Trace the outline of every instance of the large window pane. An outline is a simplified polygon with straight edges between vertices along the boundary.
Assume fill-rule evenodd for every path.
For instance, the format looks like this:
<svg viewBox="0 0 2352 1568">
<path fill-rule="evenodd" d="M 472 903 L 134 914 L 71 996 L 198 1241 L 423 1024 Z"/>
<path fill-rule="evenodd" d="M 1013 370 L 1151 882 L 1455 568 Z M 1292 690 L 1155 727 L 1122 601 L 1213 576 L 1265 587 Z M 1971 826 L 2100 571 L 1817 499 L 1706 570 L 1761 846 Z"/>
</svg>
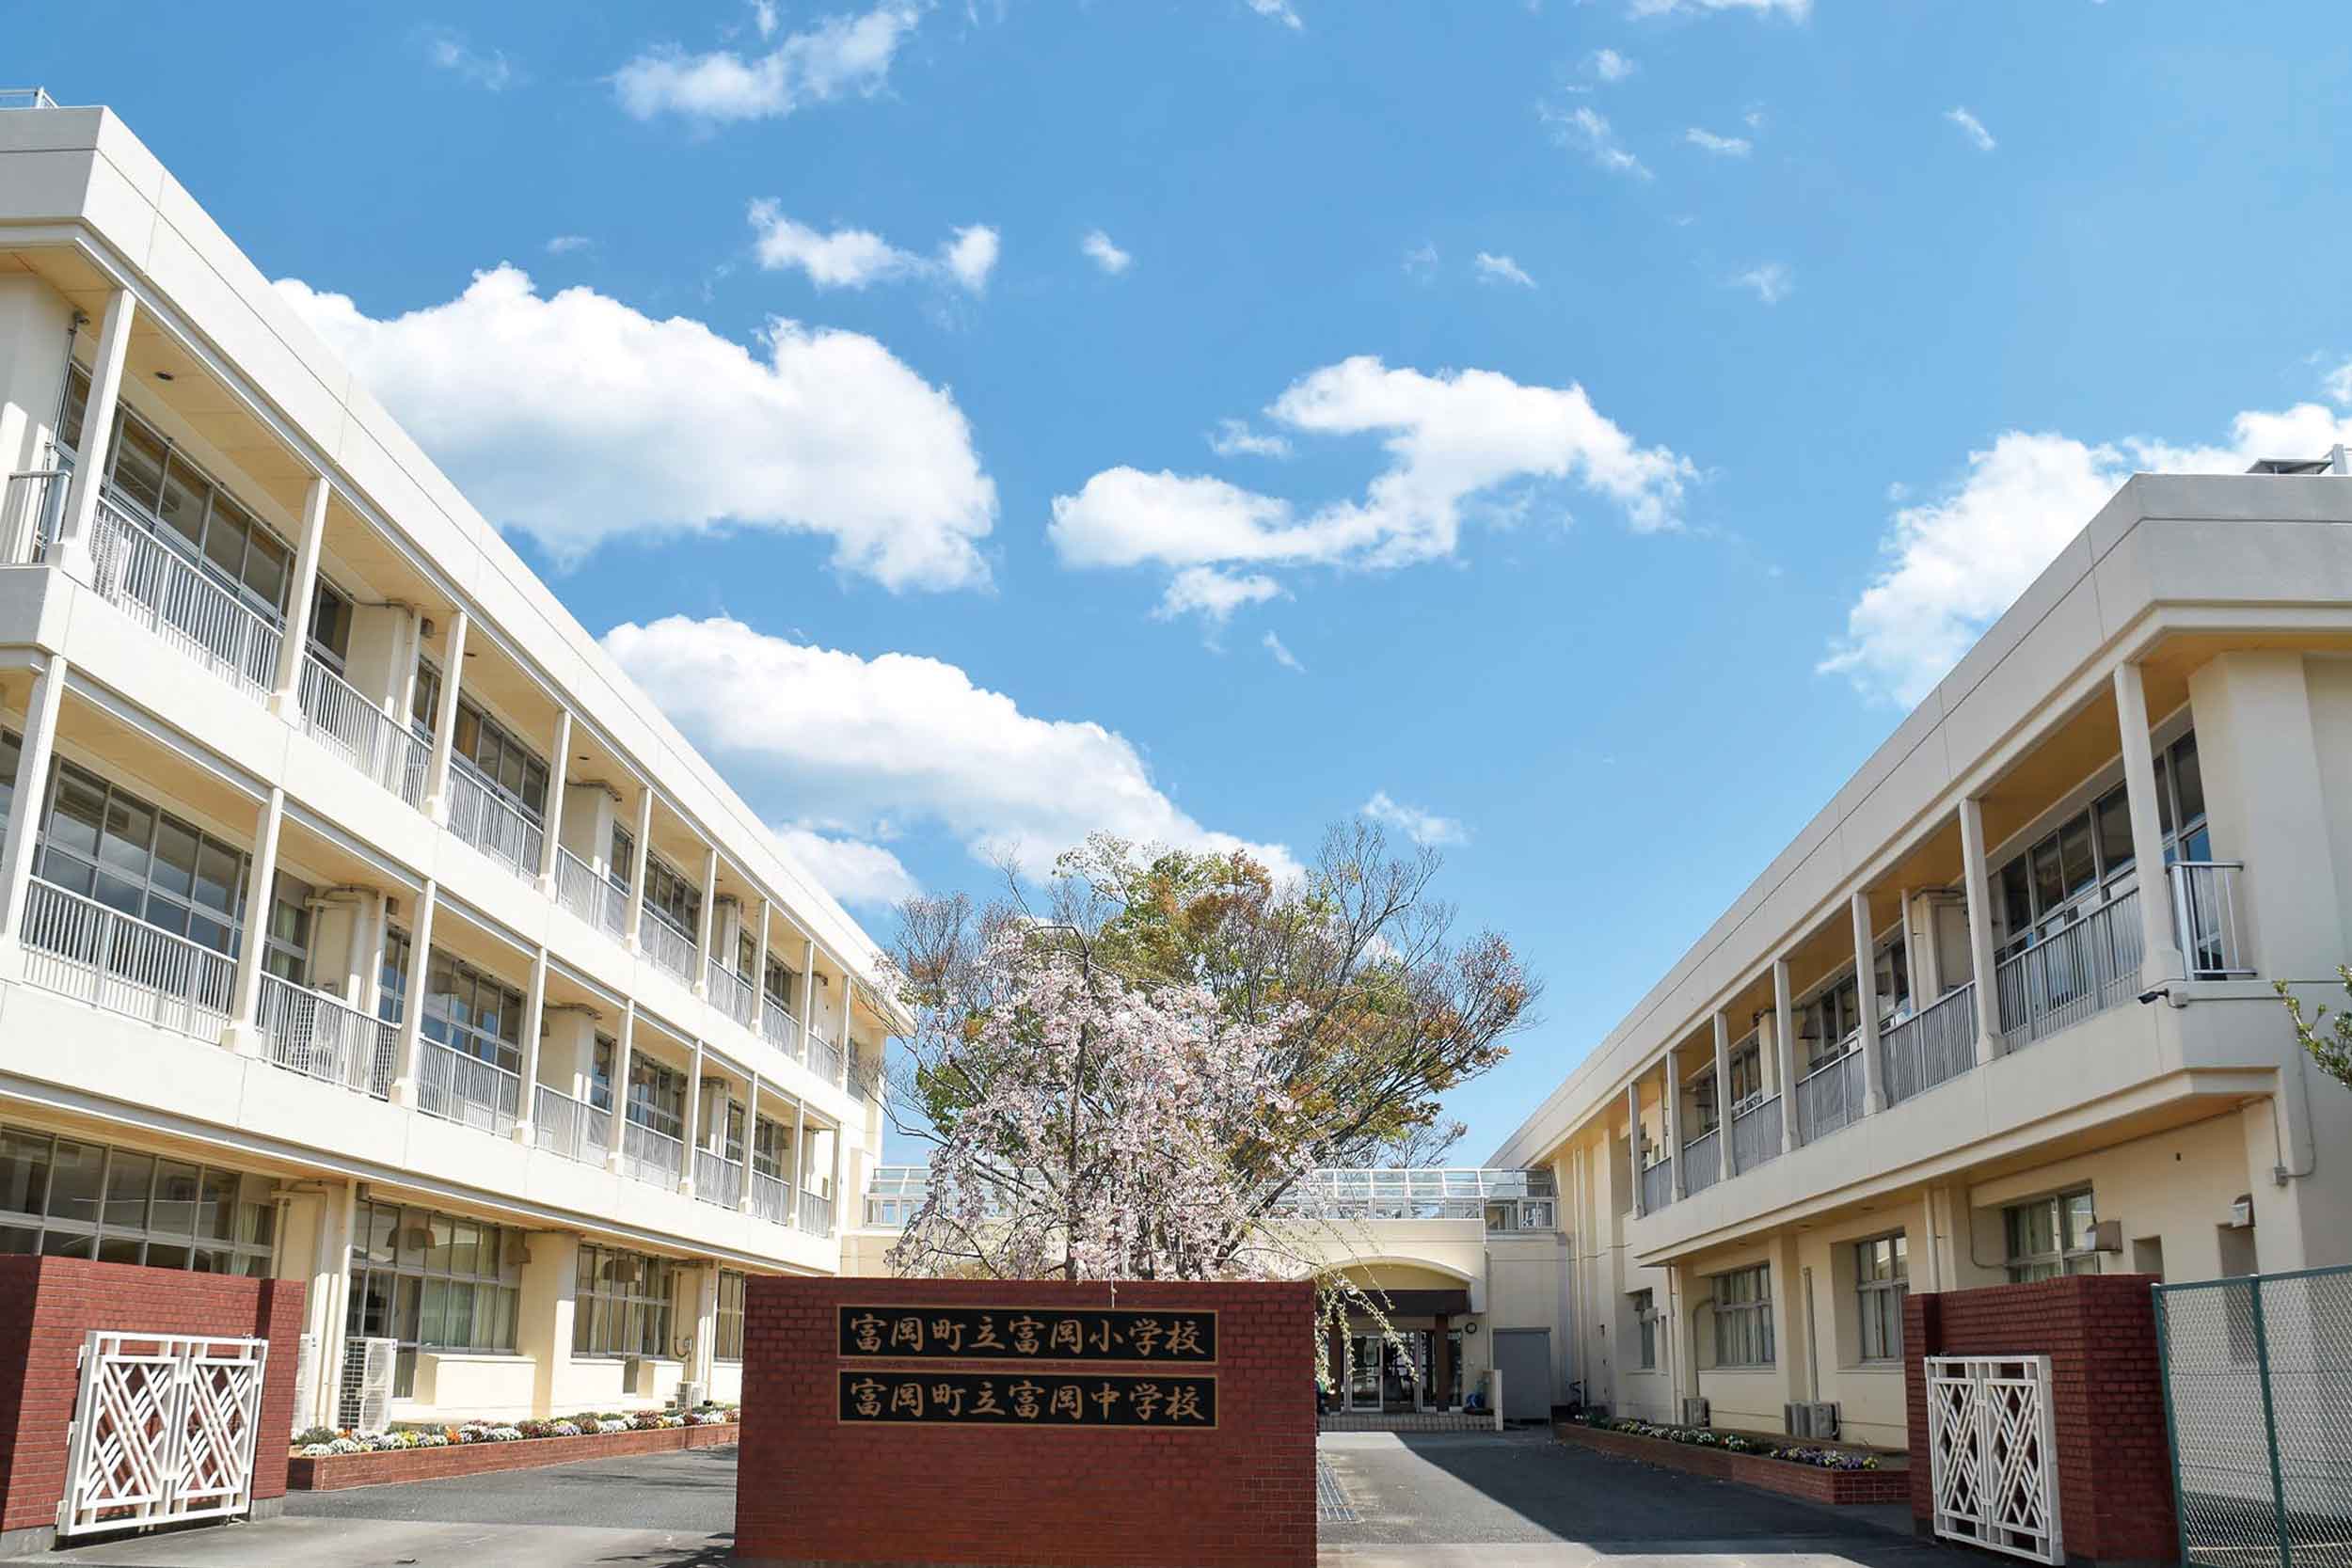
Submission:
<svg viewBox="0 0 2352 1568">
<path fill-rule="evenodd" d="M 48 1192 L 52 1140 L 47 1134 L 0 1128 L 0 1211 L 37 1215 L 42 1213 Z"/>
<path fill-rule="evenodd" d="M 44 837 L 52 849 L 63 849 L 86 859 L 96 859 L 105 810 L 105 786 L 99 779 L 69 764 L 61 764 Z"/>
<path fill-rule="evenodd" d="M 142 1228 L 147 1224 L 149 1196 L 152 1184 L 155 1162 L 151 1156 L 115 1150 L 106 1176 L 104 1222 L 109 1227 Z"/>
<path fill-rule="evenodd" d="M 2193 736 L 2185 736 L 2171 749 L 2181 816 L 2183 823 L 2193 823 L 2207 815 L 2201 784 L 2201 771 Z"/>
<path fill-rule="evenodd" d="M 202 540 L 206 514 L 214 487 L 192 466 L 183 461 L 173 461 L 168 467 L 163 480 L 157 516 L 169 528 L 193 544 Z"/>
<path fill-rule="evenodd" d="M 2098 847 L 2103 869 L 2108 876 L 2130 865 L 2135 858 L 2130 826 L 2128 800 L 2122 789 L 2109 792 L 2096 806 Z"/>
<path fill-rule="evenodd" d="M 149 1227 L 158 1234 L 179 1236 L 194 1234 L 197 1227 L 199 1175 L 198 1166 L 166 1158 L 156 1163 L 153 1203 Z"/>
<path fill-rule="evenodd" d="M 162 441 L 140 421 L 128 418 L 121 419 L 114 448 L 112 484 L 148 512 L 153 512 L 159 504 L 167 451 Z"/>
</svg>

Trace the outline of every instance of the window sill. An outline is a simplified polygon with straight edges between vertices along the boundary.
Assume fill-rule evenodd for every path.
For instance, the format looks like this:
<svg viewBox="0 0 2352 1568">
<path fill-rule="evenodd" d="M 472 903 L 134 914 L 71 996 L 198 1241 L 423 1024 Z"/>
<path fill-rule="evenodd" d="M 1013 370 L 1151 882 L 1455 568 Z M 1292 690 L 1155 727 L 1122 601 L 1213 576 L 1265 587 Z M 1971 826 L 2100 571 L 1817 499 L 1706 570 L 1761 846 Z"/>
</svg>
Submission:
<svg viewBox="0 0 2352 1568">
<path fill-rule="evenodd" d="M 438 1363 L 470 1363 L 502 1365 L 534 1365 L 534 1358 L 516 1352 L 484 1352 L 462 1350 L 440 1350 L 428 1347 L 418 1347 L 419 1356 L 429 1356 Z"/>
</svg>

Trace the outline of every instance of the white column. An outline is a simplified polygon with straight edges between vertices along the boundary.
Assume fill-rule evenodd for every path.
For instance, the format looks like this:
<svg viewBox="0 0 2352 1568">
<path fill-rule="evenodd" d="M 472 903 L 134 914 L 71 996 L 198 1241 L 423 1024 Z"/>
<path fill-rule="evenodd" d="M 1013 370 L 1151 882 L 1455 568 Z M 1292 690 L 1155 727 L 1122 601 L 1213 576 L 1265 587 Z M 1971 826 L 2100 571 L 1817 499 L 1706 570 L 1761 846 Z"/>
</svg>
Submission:
<svg viewBox="0 0 2352 1568">
<path fill-rule="evenodd" d="M 422 614 L 410 607 L 405 612 L 405 632 L 392 674 L 391 690 L 389 696 L 389 715 L 405 733 L 411 730 L 420 661 L 422 652 Z"/>
<path fill-rule="evenodd" d="M 518 1099 L 518 1115 L 513 1132 L 514 1141 L 528 1147 L 535 1143 L 534 1116 L 542 1051 L 549 956 L 547 948 L 541 945 L 534 953 L 522 1025 L 522 1063 Z"/>
<path fill-rule="evenodd" d="M 1783 1124 L 1783 1153 L 1792 1152 L 1798 1144 L 1796 1088 L 1798 1083 L 1789 962 L 1782 958 L 1773 961 L 1773 1037 Z"/>
<path fill-rule="evenodd" d="M 389 1098 L 393 1103 L 414 1106 L 418 1101 L 422 1037 L 421 1024 L 431 958 L 431 946 L 437 895 L 437 881 L 428 877 L 417 900 L 416 914 L 410 936 L 410 963 L 399 1037 L 397 1066 Z"/>
<path fill-rule="evenodd" d="M 739 1212 L 750 1212 L 754 1206 L 754 1179 L 758 1140 L 760 1085 L 759 1076 L 755 1070 L 748 1074 L 743 1155 L 743 1173 L 738 1205 Z"/>
<path fill-rule="evenodd" d="M 626 942 L 632 951 L 643 952 L 642 930 L 653 805 L 653 791 L 649 783 L 641 788 L 632 846 L 632 863 L 629 869 L 628 904 L 626 918 Z"/>
<path fill-rule="evenodd" d="M 634 1048 L 636 1005 L 633 997 L 625 1000 L 614 1069 L 612 1138 L 606 1161 L 609 1169 L 617 1172 L 623 1168 L 629 1094 L 629 1077 Z"/>
<path fill-rule="evenodd" d="M 1677 1200 L 1686 1196 L 1687 1164 L 1682 1124 L 1680 1077 L 1676 1051 L 1670 1048 L 1660 1065 L 1663 1097 L 1662 1102 L 1666 1145 L 1671 1162 L 1671 1183 L 1673 1195 Z"/>
<path fill-rule="evenodd" d="M 845 1154 L 843 1127 L 837 1122 L 833 1129 L 832 1143 L 832 1166 L 829 1194 L 832 1206 L 832 1225 L 829 1234 L 837 1236 L 846 1223 L 846 1196 L 841 1188 Z"/>
<path fill-rule="evenodd" d="M 787 1219 L 793 1227 L 799 1227 L 802 1214 L 805 1212 L 805 1195 L 808 1168 L 805 1136 L 806 1123 L 804 1103 L 795 1099 L 791 1149 L 792 1171 L 790 1201 L 794 1208 Z"/>
<path fill-rule="evenodd" d="M 2113 676 L 2143 935 L 2142 988 L 2152 990 L 2186 977 L 2185 959 L 2178 945 L 2172 915 L 2171 879 L 2165 869 L 2152 745 L 2141 669 L 2137 663 L 2119 663 Z"/>
<path fill-rule="evenodd" d="M 696 1155 L 702 1151 L 702 1109 L 705 1097 L 703 1083 L 705 1055 L 703 1042 L 698 1038 L 694 1043 L 691 1059 L 684 1132 L 685 1151 L 677 1189 L 681 1195 L 692 1196 L 695 1187 Z"/>
<path fill-rule="evenodd" d="M 299 680 L 312 622 L 316 581 L 330 486 L 325 474 L 313 473 L 306 494 L 302 536 L 297 546 L 289 604 L 278 652 L 271 706 L 281 716 L 299 716 Z"/>
<path fill-rule="evenodd" d="M 752 1031 L 765 1039 L 764 1015 L 768 1004 L 765 978 L 769 957 L 769 929 L 771 914 L 769 900 L 763 895 L 757 899 L 757 928 L 754 967 L 751 977 L 755 1000 Z"/>
<path fill-rule="evenodd" d="M 462 677 L 462 665 L 469 627 L 469 616 L 461 607 L 453 612 L 447 639 L 447 649 L 426 785 L 426 813 L 437 822 L 446 825 L 448 818 L 448 785 Z"/>
<path fill-rule="evenodd" d="M 284 790 L 273 785 L 258 815 L 255 831 L 255 848 L 249 862 L 245 898 L 245 923 L 240 936 L 236 975 L 237 991 L 233 1019 L 223 1043 L 244 1055 L 259 1055 L 262 1048 L 258 1021 L 259 1000 L 267 933 L 274 904 L 274 886 L 284 806 Z"/>
<path fill-rule="evenodd" d="M 1959 811 L 1962 836 L 1967 927 L 1978 1024 L 1976 1065 L 1984 1067 L 2002 1053 L 1998 991 L 1992 923 L 1992 903 L 1980 800 L 1972 797 L 1962 800 Z"/>
<path fill-rule="evenodd" d="M 713 933 L 715 925 L 719 851 L 715 845 L 707 849 L 696 936 L 697 960 L 691 987 L 696 995 L 708 997 L 708 973 Z"/>
<path fill-rule="evenodd" d="M 815 950 L 813 938 L 804 938 L 803 951 L 803 988 L 799 1018 L 800 1029 L 799 1059 L 804 1064 L 809 1064 L 809 1047 L 815 1004 Z"/>
<path fill-rule="evenodd" d="M 1884 1109 L 1883 1065 L 1879 1048 L 1880 1029 L 1876 989 L 1875 952 L 1867 891 L 1858 890 L 1851 896 L 1851 913 L 1856 952 L 1858 1006 L 1861 1019 L 1860 1046 L 1864 1058 L 1864 1115 L 1875 1115 Z"/>
<path fill-rule="evenodd" d="M 1736 1174 L 1732 1147 L 1732 1106 L 1728 1017 L 1719 1009 L 1713 1017 L 1713 1042 L 1718 1117 L 1718 1157 L 1720 1177 L 1726 1179 Z"/>
<path fill-rule="evenodd" d="M 28 719 L 13 783 L 4 857 L 0 859 L 0 949 L 14 949 L 21 943 L 23 921 L 40 824 L 47 809 L 46 796 L 62 700 L 71 666 L 62 655 L 52 655 L 35 676 L 27 699 Z"/>
<path fill-rule="evenodd" d="M 360 895 L 350 919 L 342 976 L 338 991 L 348 1006 L 371 1014 L 374 1011 L 365 1002 L 375 950 L 374 942 L 384 895 L 372 889 Z"/>
<path fill-rule="evenodd" d="M 1638 1218 L 1644 1212 L 1642 1178 L 1644 1164 L 1642 1157 L 1644 1141 L 1642 1127 L 1638 1072 L 1629 1083 L 1627 1087 L 1631 1174 L 1631 1213 Z"/>
<path fill-rule="evenodd" d="M 538 876 L 541 894 L 553 895 L 561 837 L 573 721 L 568 708 L 559 708 L 550 761 L 541 861 Z"/>
<path fill-rule="evenodd" d="M 1924 899 L 1915 901 L 1911 889 L 1903 888 L 1899 893 L 1901 942 L 1912 1012 L 1920 1012 L 1934 997 L 1925 988 L 1919 958 L 1919 945 L 1915 938 L 1914 921 L 1918 911 L 1927 907 Z"/>
<path fill-rule="evenodd" d="M 71 575 L 86 580 L 89 575 L 89 539 L 108 459 L 128 342 L 137 305 L 128 290 L 118 289 L 109 293 L 96 347 L 80 446 L 69 488 L 66 510 L 59 525 L 59 542 L 52 559 Z"/>
</svg>

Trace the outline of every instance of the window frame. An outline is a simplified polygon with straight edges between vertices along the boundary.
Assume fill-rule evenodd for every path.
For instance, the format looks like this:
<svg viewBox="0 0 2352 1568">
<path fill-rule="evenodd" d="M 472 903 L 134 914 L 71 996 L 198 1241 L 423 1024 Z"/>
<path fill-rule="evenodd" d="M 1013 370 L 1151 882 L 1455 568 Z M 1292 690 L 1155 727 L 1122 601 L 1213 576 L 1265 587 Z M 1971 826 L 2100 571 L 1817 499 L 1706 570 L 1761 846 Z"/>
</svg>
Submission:
<svg viewBox="0 0 2352 1568">
<path fill-rule="evenodd" d="M 356 1337 L 394 1338 L 397 1343 L 393 1397 L 413 1397 L 416 1359 L 422 1353 L 509 1356 L 519 1353 L 520 1264 L 507 1262 L 509 1236 L 521 1233 L 514 1227 L 369 1197 L 358 1205 L 348 1257 L 349 1288 L 345 1332 Z M 462 1286 L 467 1332 L 462 1341 L 448 1334 L 449 1317 Z M 425 1297 L 437 1286 L 440 1304 L 434 1336 L 426 1337 Z M 472 1233 L 468 1268 L 458 1270 L 456 1236 L 461 1226 Z M 370 1334 L 367 1324 L 380 1302 L 383 1316 L 377 1330 Z M 408 1237 L 420 1227 L 425 1234 L 422 1245 L 409 1246 Z M 491 1268 L 480 1267 L 484 1248 L 490 1249 Z M 378 1275 L 386 1282 L 379 1297 L 373 1284 Z M 389 1229 L 379 1245 L 379 1226 Z"/>
<path fill-rule="evenodd" d="M 743 1360 L 745 1308 L 749 1275 L 723 1268 L 718 1274 L 713 1348 L 713 1360 L 739 1364 Z"/>
<path fill-rule="evenodd" d="M 1710 1276 L 1717 1370 L 1769 1370 L 1776 1365 L 1776 1350 L 1772 1323 L 1772 1264 L 1768 1261 L 1734 1269 Z"/>
<path fill-rule="evenodd" d="M 0 1253 L 93 1258 L 151 1267 L 254 1278 L 270 1278 L 275 1267 L 276 1205 L 264 1196 L 247 1196 L 248 1192 L 267 1193 L 267 1179 L 219 1165 L 14 1123 L 0 1123 L 0 1170 L 16 1185 L 15 1172 L 40 1159 L 39 1208 L 0 1207 Z M 58 1184 L 61 1148 L 97 1155 L 96 1182 L 87 1192 L 88 1214 L 52 1212 L 73 1197 Z M 189 1223 L 184 1231 L 161 1223 L 164 1205 L 187 1205 Z M 143 1164 L 143 1196 L 132 1199 L 121 1190 L 117 1172 L 127 1178 Z M 119 1212 L 130 1201 L 139 1205 L 135 1219 Z M 167 1180 L 174 1181 L 173 1196 L 164 1193 Z M 0 1204 L 15 1194 L 0 1188 Z"/>
<path fill-rule="evenodd" d="M 1903 1306 L 1908 1294 L 1907 1232 L 1899 1230 L 1851 1242 L 1857 1312 L 1857 1357 L 1865 1365 L 1899 1363 L 1903 1359 Z"/>
<path fill-rule="evenodd" d="M 2012 1285 L 2076 1275 L 2096 1275 L 2104 1272 L 2103 1257 L 2094 1246 L 2097 1214 L 2094 1187 L 2085 1183 L 2002 1206 L 2005 1252 L 2004 1267 Z M 2054 1246 L 2048 1250 L 2025 1250 L 2019 1244 L 2019 1224 L 2030 1212 L 2047 1210 Z M 2083 1200 L 2079 1244 L 2073 1242 L 2076 1199 Z"/>
<path fill-rule="evenodd" d="M 675 1359 L 671 1336 L 677 1270 L 674 1259 L 582 1242 L 576 1262 L 573 1355 L 607 1359 L 635 1356 Z M 636 1278 L 619 1279 L 605 1266 L 627 1261 Z"/>
<path fill-rule="evenodd" d="M 1649 1288 L 1629 1292 L 1636 1327 L 1637 1362 L 1633 1370 L 1653 1371 L 1657 1369 L 1657 1320 L 1655 1316 L 1655 1291 Z"/>
</svg>

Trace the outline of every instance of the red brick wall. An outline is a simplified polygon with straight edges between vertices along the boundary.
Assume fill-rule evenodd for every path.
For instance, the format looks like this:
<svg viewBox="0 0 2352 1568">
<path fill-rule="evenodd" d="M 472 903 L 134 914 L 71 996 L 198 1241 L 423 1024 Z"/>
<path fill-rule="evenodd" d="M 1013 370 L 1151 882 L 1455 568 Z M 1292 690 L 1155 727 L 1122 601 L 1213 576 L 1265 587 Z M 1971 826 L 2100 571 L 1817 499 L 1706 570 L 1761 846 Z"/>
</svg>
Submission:
<svg viewBox="0 0 2352 1568">
<path fill-rule="evenodd" d="M 1554 1440 L 1674 1470 L 1747 1485 L 1827 1505 L 1899 1504 L 1911 1499 L 1909 1474 L 1900 1465 L 1874 1470 L 1840 1470 L 1710 1448 L 1584 1427 L 1569 1421 L 1553 1422 Z"/>
<path fill-rule="evenodd" d="M 1954 1292 L 1910 1295 L 1906 1307 L 1907 1386 L 1914 1518 L 1923 1531 L 1931 1524 L 1932 1499 L 1923 1356 L 1928 1355 L 2046 1354 L 2050 1357 L 2061 1531 L 2069 1559 L 2111 1562 L 2176 1561 L 2178 1543 L 2153 1300 L 2153 1275 L 2080 1276 Z"/>
<path fill-rule="evenodd" d="M 289 1462 L 288 1487 L 294 1491 L 326 1491 L 423 1480 L 493 1473 L 604 1459 L 724 1446 L 737 1441 L 737 1428 L 730 1423 L 580 1435 L 317 1457 L 294 1456 Z"/>
<path fill-rule="evenodd" d="M 1018 1564 L 1025 1568 L 1310 1568 L 1315 1560 L 1313 1295 L 1311 1284 L 1119 1284 L 1114 1304 L 1122 1308 L 1214 1308 L 1217 1313 L 1218 1363 L 1185 1370 L 1217 1374 L 1218 1426 L 1213 1431 L 1122 1428 L 1033 1430 L 996 1426 L 844 1425 L 838 1418 L 837 1305 L 1003 1306 L 1038 1312 L 1114 1306 L 1107 1284 L 753 1276 L 748 1292 L 736 1546 L 739 1562 L 782 1564 L 889 1564 L 908 1568 Z M 938 1361 L 925 1370 L 1004 1372 L 1005 1363 Z M 1088 1371 L 1134 1372 L 1135 1366 L 1088 1363 Z"/>
<path fill-rule="evenodd" d="M 67 1443 L 77 1386 L 77 1357 L 87 1331 L 102 1330 L 268 1338 L 270 1342 L 253 1492 L 257 1498 L 284 1495 L 305 1287 L 301 1281 L 254 1280 L 66 1259 L 0 1256 L 0 1531 L 54 1526 L 64 1486 Z"/>
</svg>

